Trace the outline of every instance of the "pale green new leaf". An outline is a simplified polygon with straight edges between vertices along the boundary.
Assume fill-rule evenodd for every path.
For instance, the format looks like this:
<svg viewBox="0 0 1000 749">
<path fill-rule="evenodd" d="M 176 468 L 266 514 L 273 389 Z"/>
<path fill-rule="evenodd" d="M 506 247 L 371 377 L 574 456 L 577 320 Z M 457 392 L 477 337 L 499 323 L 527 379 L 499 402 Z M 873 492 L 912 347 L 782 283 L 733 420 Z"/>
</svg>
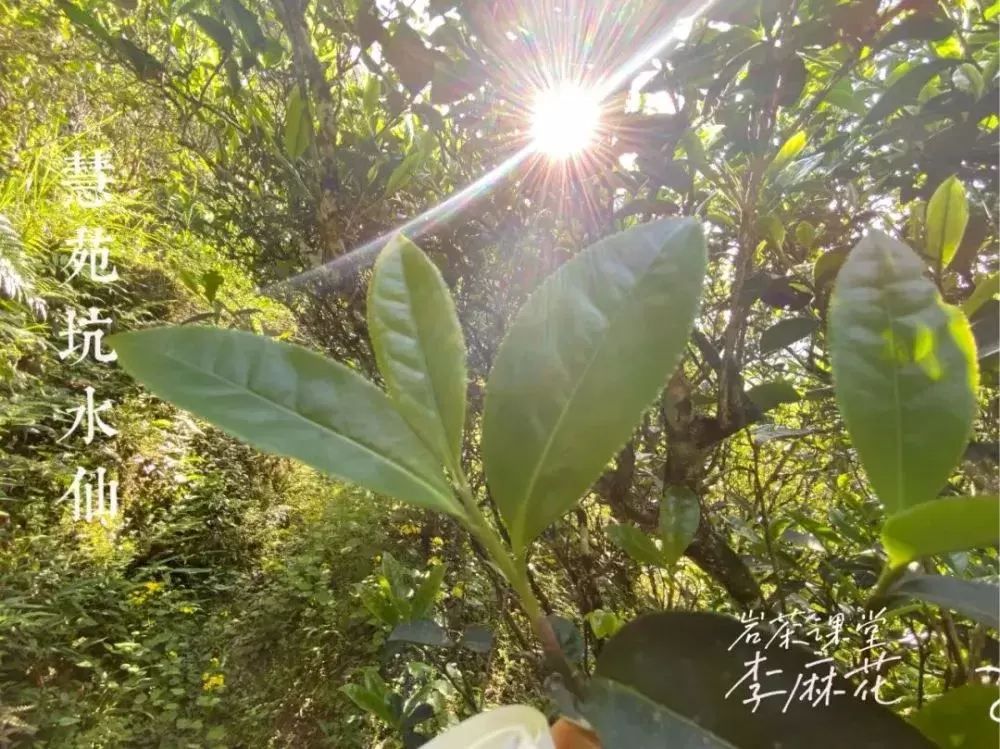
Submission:
<svg viewBox="0 0 1000 749">
<path fill-rule="evenodd" d="M 993 496 L 973 496 L 937 499 L 917 505 L 889 517 L 886 521 L 881 536 L 892 567 L 900 567 L 918 558 L 942 553 L 1000 544 L 1000 498 Z"/>
<path fill-rule="evenodd" d="M 123 368 L 156 395 L 212 423 L 255 447 L 300 460 L 323 472 L 406 502 L 461 515 L 438 463 L 381 390 L 347 367 L 301 347 L 244 332 L 203 327 L 164 327 L 112 336 L 109 340 Z"/>
<path fill-rule="evenodd" d="M 676 563 L 684 553 L 696 534 L 700 523 L 701 510 L 698 498 L 690 489 L 680 486 L 670 486 L 665 489 L 659 512 L 659 534 L 662 545 L 660 550 L 663 563 L 669 565 Z"/>
<path fill-rule="evenodd" d="M 976 394 L 978 375 L 975 345 L 967 318 L 957 309 L 943 303 L 933 283 L 925 277 L 923 261 L 906 245 L 880 232 L 871 232 L 852 250 L 838 275 L 829 312 L 829 337 L 836 397 L 848 431 L 874 488 L 890 515 L 935 497 L 959 459 L 970 434 L 977 407 Z"/>
<path fill-rule="evenodd" d="M 777 172 L 797 156 L 803 149 L 807 142 L 807 133 L 803 130 L 797 132 L 788 138 L 776 155 L 773 161 L 768 168 L 768 172 Z"/>
<path fill-rule="evenodd" d="M 312 139 L 312 127 L 307 109 L 298 87 L 295 87 L 290 95 L 287 107 L 284 134 L 284 148 L 290 160 L 294 162 L 304 154 Z"/>
<path fill-rule="evenodd" d="M 952 176 L 946 180 L 936 189 L 927 206 L 926 219 L 926 251 L 931 258 L 939 258 L 942 269 L 948 266 L 958 249 L 969 218 L 968 205 L 964 187 L 956 177 Z"/>
<path fill-rule="evenodd" d="M 611 524 L 604 529 L 611 542 L 638 563 L 659 566 L 662 562 L 659 550 L 651 538 L 639 529 L 633 526 L 624 524 Z"/>
<path fill-rule="evenodd" d="M 412 178 L 415 173 L 422 163 L 425 155 L 419 150 L 415 150 L 406 156 L 395 168 L 391 174 L 387 182 L 384 195 L 388 197 L 407 184 Z"/>
<path fill-rule="evenodd" d="M 437 595 L 440 591 L 447 568 L 446 564 L 438 564 L 430 569 L 427 575 L 415 592 L 411 602 L 411 617 L 419 619 L 426 618 L 431 611 Z"/>
<path fill-rule="evenodd" d="M 461 461 L 462 437 L 466 406 L 466 372 L 464 338 L 448 288 L 437 268 L 420 249 L 401 234 L 397 234 L 384 249 L 375 265 L 368 301 L 368 326 L 378 365 L 390 397 L 400 413 L 442 464 L 457 474 Z"/>
<path fill-rule="evenodd" d="M 665 385 L 688 340 L 699 301 L 706 262 L 705 240 L 700 225 L 693 219 L 666 219 L 632 228 L 589 247 L 550 276 L 520 310 L 498 352 L 487 387 L 483 427 L 483 458 L 491 492 L 509 529 L 513 547 L 518 554 L 550 523 L 570 509 L 603 471 L 608 461 L 628 438 L 643 411 Z"/>
<path fill-rule="evenodd" d="M 962 309 L 966 316 L 970 318 L 984 304 L 991 299 L 996 298 L 1000 293 L 1000 274 L 994 273 L 978 283 L 971 296 L 962 304 Z"/>
</svg>

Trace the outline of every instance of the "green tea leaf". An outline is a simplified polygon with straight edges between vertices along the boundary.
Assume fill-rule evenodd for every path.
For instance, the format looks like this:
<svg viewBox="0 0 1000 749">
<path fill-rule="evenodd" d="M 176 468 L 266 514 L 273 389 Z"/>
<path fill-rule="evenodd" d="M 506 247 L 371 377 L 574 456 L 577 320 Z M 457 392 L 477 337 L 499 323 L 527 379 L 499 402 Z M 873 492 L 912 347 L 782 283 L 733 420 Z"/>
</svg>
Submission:
<svg viewBox="0 0 1000 749">
<path fill-rule="evenodd" d="M 834 106 L 859 115 L 864 115 L 868 112 L 868 108 L 861 99 L 854 91 L 849 80 L 843 79 L 832 88 L 827 94 L 824 100 L 827 103 Z"/>
<path fill-rule="evenodd" d="M 1000 696 L 996 685 L 967 684 L 948 691 L 926 704 L 908 720 L 942 749 L 997 749 L 998 726 L 990 716 L 993 704 Z"/>
<path fill-rule="evenodd" d="M 789 137 L 778 152 L 767 170 L 770 172 L 777 172 L 796 157 L 803 149 L 807 142 L 807 134 L 803 129 Z"/>
<path fill-rule="evenodd" d="M 943 182 L 935 191 L 928 204 L 926 216 L 926 251 L 931 258 L 939 258 L 941 267 L 947 267 L 957 251 L 968 222 L 968 204 L 964 187 L 956 177 L 952 176 Z"/>
<path fill-rule="evenodd" d="M 971 581 L 943 575 L 908 575 L 890 589 L 890 593 L 917 599 L 953 610 L 994 629 L 1000 627 L 1000 589 L 997 585 L 979 581 Z"/>
<path fill-rule="evenodd" d="M 66 15 L 75 25 L 83 27 L 91 32 L 100 39 L 108 43 L 111 43 L 111 37 L 108 31 L 93 14 L 66 0 L 56 0 L 56 4 L 61 8 Z"/>
<path fill-rule="evenodd" d="M 786 380 L 779 379 L 759 384 L 747 391 L 745 396 L 762 412 L 766 412 L 782 404 L 801 401 L 801 395 L 791 383 Z"/>
<path fill-rule="evenodd" d="M 853 697 L 854 687 L 816 654 L 797 644 L 764 646 L 772 634 L 763 630 L 757 643 L 748 642 L 745 626 L 734 618 L 707 612 L 671 611 L 644 615 L 630 622 L 605 644 L 598 658 L 595 676 L 625 686 L 650 702 L 719 739 L 744 749 L 772 749 L 776 746 L 821 749 L 873 749 L 896 748 L 929 749 L 933 746 L 917 730 L 875 701 Z M 828 682 L 832 690 L 844 690 L 819 707 L 801 696 L 801 683 L 813 675 Z M 754 704 L 752 680 L 746 676 L 757 654 L 764 658 L 759 667 L 760 702 Z M 675 746 L 661 735 L 656 747 Z M 630 747 L 634 744 L 606 742 L 607 747 Z M 773 690 L 780 693 L 767 699 L 762 697 Z M 582 711 L 592 720 L 585 703 Z"/>
<path fill-rule="evenodd" d="M 488 627 L 481 625 L 470 625 L 464 630 L 460 645 L 474 652 L 483 653 L 489 653 L 493 646 L 493 633 Z"/>
<path fill-rule="evenodd" d="M 581 706 L 581 711 L 598 735 L 602 746 L 640 749 L 736 749 L 734 745 L 703 729 L 694 722 L 674 713 L 644 696 L 637 691 L 610 679 L 595 677 L 589 682 L 587 699 Z"/>
<path fill-rule="evenodd" d="M 862 126 L 878 123 L 895 112 L 901 107 L 917 103 L 917 99 L 920 92 L 929 81 L 948 68 L 956 64 L 956 60 L 944 59 L 939 59 L 917 65 L 909 69 L 897 80 L 888 89 L 870 109 L 862 121 Z"/>
<path fill-rule="evenodd" d="M 783 246 L 786 235 L 786 230 L 784 225 L 775 215 L 766 215 L 759 218 L 756 229 L 758 236 L 766 237 L 772 244 L 775 248 L 780 250 Z"/>
<path fill-rule="evenodd" d="M 411 616 L 418 619 L 426 617 L 432 608 L 445 576 L 447 565 L 439 564 L 432 567 L 425 578 L 415 592 L 410 604 Z"/>
<path fill-rule="evenodd" d="M 622 524 L 611 524 L 606 527 L 605 531 L 609 539 L 616 546 L 637 562 L 657 566 L 661 565 L 661 559 L 659 550 L 651 538 L 634 526 Z"/>
<path fill-rule="evenodd" d="M 309 115 L 300 91 L 297 85 L 290 94 L 287 106 L 284 133 L 284 149 L 290 160 L 294 162 L 302 156 L 310 145 L 312 138 L 312 126 Z"/>
<path fill-rule="evenodd" d="M 444 629 L 434 621 L 426 619 L 402 622 L 395 627 L 388 637 L 388 641 L 400 641 L 415 644 L 442 647 L 449 647 L 454 644 Z"/>
<path fill-rule="evenodd" d="M 1000 293 L 1000 274 L 994 273 L 983 280 L 979 282 L 969 299 L 964 302 L 962 306 L 963 313 L 970 318 L 988 301 L 997 297 Z"/>
<path fill-rule="evenodd" d="M 466 404 L 466 372 L 464 339 L 448 287 L 437 268 L 420 249 L 401 234 L 397 234 L 384 249 L 375 265 L 368 301 L 368 324 L 375 355 L 389 395 L 400 413 L 438 459 L 455 475 L 459 473 Z"/>
<path fill-rule="evenodd" d="M 577 662 L 582 661 L 585 651 L 585 645 L 583 636 L 578 627 L 571 621 L 558 615 L 550 614 L 546 618 L 554 632 L 561 650 L 570 661 Z"/>
<path fill-rule="evenodd" d="M 398 413 L 383 392 L 349 368 L 306 349 L 244 332 L 201 327 L 179 328 L 166 327 L 116 335 L 108 339 L 122 367 L 155 394 L 259 448 L 300 460 L 323 472 L 406 502 L 461 515 L 438 463 Z"/>
<path fill-rule="evenodd" d="M 900 41 L 939 41 L 948 37 L 954 30 L 955 26 L 948 18 L 929 16 L 921 13 L 910 16 L 888 30 L 878 41 L 874 46 L 874 51 L 879 51 Z"/>
<path fill-rule="evenodd" d="M 189 15 L 205 33 L 208 36 L 214 41 L 224 55 L 230 54 L 233 49 L 233 38 L 229 30 L 224 24 L 213 18 L 200 13 L 193 12 Z"/>
<path fill-rule="evenodd" d="M 892 566 L 897 567 L 905 565 L 917 558 L 948 552 L 1000 544 L 1000 497 L 968 497 L 942 498 L 922 503 L 890 516 L 885 523 L 881 536 Z"/>
<path fill-rule="evenodd" d="M 394 169 L 387 182 L 384 195 L 387 197 L 391 195 L 410 181 L 422 163 L 425 155 L 417 149 L 406 156 Z"/>
<path fill-rule="evenodd" d="M 240 31 L 244 39 L 253 51 L 258 51 L 265 48 L 267 40 L 258 21 L 257 16 L 238 0 L 222 0 L 223 12 L 236 26 Z"/>
<path fill-rule="evenodd" d="M 836 397 L 848 431 L 875 490 L 890 515 L 935 497 L 955 466 L 968 439 L 976 412 L 978 376 L 975 346 L 969 324 L 959 310 L 943 303 L 933 283 L 924 276 L 924 265 L 912 249 L 890 237 L 874 230 L 852 250 L 837 278 L 829 313 L 829 337 Z"/>
<path fill-rule="evenodd" d="M 760 349 L 762 357 L 786 347 L 810 335 L 819 328 L 819 322 L 812 318 L 799 317 L 783 319 L 764 331 L 761 337 Z"/>
<path fill-rule="evenodd" d="M 844 249 L 837 249 L 822 254 L 816 261 L 813 267 L 813 280 L 814 286 L 817 292 L 826 285 L 834 281 L 848 254 Z"/>
<path fill-rule="evenodd" d="M 614 235 L 586 249 L 551 275 L 521 308 L 499 350 L 488 384 L 483 423 L 483 459 L 491 491 L 508 527 L 515 552 L 519 554 L 547 525 L 571 508 L 598 477 L 617 449 L 627 440 L 645 407 L 654 399 L 677 364 L 693 325 L 706 265 L 705 239 L 699 224 L 691 219 L 663 219 Z"/>
<path fill-rule="evenodd" d="M 621 628 L 622 624 L 621 619 L 613 612 L 606 611 L 602 609 L 596 609 L 586 614 L 585 620 L 589 623 L 595 637 L 602 640 L 612 636 Z"/>
<path fill-rule="evenodd" d="M 677 562 L 684 553 L 696 534 L 700 523 L 701 509 L 698 498 L 688 487 L 678 486 L 667 486 L 664 492 L 659 511 L 659 534 L 662 545 L 660 551 L 663 565 L 671 565 Z"/>
<path fill-rule="evenodd" d="M 804 250 L 810 250 L 815 243 L 817 235 L 815 227 L 807 221 L 801 221 L 796 225 L 795 234 L 795 240 Z"/>
<path fill-rule="evenodd" d="M 356 705 L 365 712 L 370 712 L 386 723 L 393 724 L 395 717 L 391 710 L 382 698 L 376 693 L 359 684 L 347 684 L 340 687 L 341 691 Z"/>
</svg>

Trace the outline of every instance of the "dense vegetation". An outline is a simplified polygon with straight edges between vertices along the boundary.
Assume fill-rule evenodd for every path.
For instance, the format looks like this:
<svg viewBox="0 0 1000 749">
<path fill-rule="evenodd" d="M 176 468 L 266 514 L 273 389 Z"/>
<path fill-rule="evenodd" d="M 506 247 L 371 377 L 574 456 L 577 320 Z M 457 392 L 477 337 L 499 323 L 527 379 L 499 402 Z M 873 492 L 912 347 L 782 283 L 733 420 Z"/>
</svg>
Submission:
<svg viewBox="0 0 1000 749">
<path fill-rule="evenodd" d="M 412 747 L 488 707 L 519 702 L 595 727 L 606 747 L 995 747 L 997 730 L 998 365 L 1000 361 L 997 131 L 1000 96 L 999 4 L 980 0 L 762 0 L 695 8 L 664 2 L 269 0 L 0 0 L 0 747 Z M 794 622 L 798 637 L 835 658 L 846 694 L 825 707 L 771 697 L 753 708 L 728 693 L 755 649 L 728 647 L 751 617 Z M 563 76 L 607 93 L 594 143 L 566 161 L 527 151 L 533 97 Z M 117 515 L 74 518 L 73 480 L 102 469 L 117 483 Z M 109 200 L 99 206 L 73 199 L 74 154 L 110 154 Z M 110 320 L 96 346 L 119 360 L 66 356 L 68 310 L 83 318 L 94 307 Z M 772 645 L 778 687 L 793 691 L 809 657 Z M 104 277 L 79 257 L 80 230 L 106 234 Z M 389 233 L 494 169 L 490 179 L 387 243 Z M 868 669 L 866 620 L 884 608 L 877 636 L 890 660 Z M 90 386 L 107 429 L 72 429 Z"/>
</svg>

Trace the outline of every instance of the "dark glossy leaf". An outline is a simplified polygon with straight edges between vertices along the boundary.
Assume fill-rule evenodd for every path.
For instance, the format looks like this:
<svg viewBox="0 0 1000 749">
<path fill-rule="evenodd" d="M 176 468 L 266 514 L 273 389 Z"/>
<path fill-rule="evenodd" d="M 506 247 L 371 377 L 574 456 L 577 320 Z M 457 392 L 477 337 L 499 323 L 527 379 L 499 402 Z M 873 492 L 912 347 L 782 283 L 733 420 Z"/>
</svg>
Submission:
<svg viewBox="0 0 1000 749">
<path fill-rule="evenodd" d="M 847 428 L 873 486 L 889 515 L 935 497 L 961 457 L 975 418 L 978 375 L 974 343 L 968 322 L 959 310 L 943 303 L 933 283 L 924 276 L 924 264 L 908 246 L 874 230 L 853 249 L 838 276 L 829 313 L 829 340 L 837 400 Z"/>
<path fill-rule="evenodd" d="M 705 240 L 700 225 L 694 220 L 663 219 L 610 237 L 579 253 L 549 277 L 518 313 L 499 349 L 487 386 L 482 439 L 483 459 L 491 491 L 507 525 L 515 552 L 519 554 L 547 525 L 570 509 L 604 470 L 605 465 L 628 438 L 646 406 L 664 386 L 687 342 L 700 296 L 706 260 Z"/>
<path fill-rule="evenodd" d="M 376 42 L 382 42 L 386 35 L 385 29 L 376 14 L 373 2 L 367 0 L 362 2 L 355 18 L 355 30 L 363 48 L 366 49 Z"/>
<path fill-rule="evenodd" d="M 118 363 L 153 393 L 209 421 L 258 448 L 298 459 L 324 472 L 404 501 L 443 511 L 462 514 L 435 459 L 394 408 L 386 395 L 351 369 L 304 348 L 246 333 L 208 328 L 163 328 L 116 335 L 107 340 L 118 354 Z"/>
<path fill-rule="evenodd" d="M 432 86 L 430 94 L 430 101 L 435 104 L 451 104 L 464 98 L 477 90 L 481 83 L 480 76 L 470 63 L 452 63 L 440 62 L 436 67 L 432 80 Z"/>
<path fill-rule="evenodd" d="M 198 25 L 215 43 L 225 56 L 229 54 L 233 51 L 233 39 L 232 35 L 227 27 L 214 18 L 205 15 L 200 13 L 191 13 L 190 16 Z"/>
<path fill-rule="evenodd" d="M 390 397 L 400 413 L 431 451 L 455 476 L 459 475 L 466 404 L 466 372 L 464 339 L 448 287 L 437 268 L 420 249 L 401 234 L 397 234 L 381 253 L 375 265 L 368 298 L 368 326 L 378 365 Z"/>
<path fill-rule="evenodd" d="M 890 593 L 920 600 L 953 610 L 988 627 L 996 628 L 1000 627 L 1000 586 L 986 582 L 966 580 L 944 575 L 920 575 L 914 574 L 906 576 L 890 589 Z"/>
<path fill-rule="evenodd" d="M 868 108 L 860 96 L 853 91 L 849 80 L 845 79 L 837 84 L 828 92 L 824 101 L 834 106 L 845 110 L 854 114 L 864 115 L 868 112 Z"/>
<path fill-rule="evenodd" d="M 917 558 L 955 551 L 961 551 L 977 547 L 994 546 L 1000 543 L 1000 497 L 975 496 L 939 498 L 915 506 L 891 516 L 886 520 L 881 536 L 892 566 L 902 566 Z"/>
<path fill-rule="evenodd" d="M 797 55 L 793 55 L 779 66 L 779 76 L 775 93 L 778 106 L 789 107 L 793 105 L 799 100 L 808 78 L 808 71 L 802 59 Z"/>
<path fill-rule="evenodd" d="M 146 80 L 156 80 L 166 71 L 160 61 L 128 39 L 121 37 L 111 39 L 111 43 L 120 56 L 128 60 L 140 78 Z"/>
<path fill-rule="evenodd" d="M 265 49 L 267 41 L 255 14 L 249 10 L 240 0 L 222 0 L 222 6 L 225 13 L 238 29 L 250 48 L 256 52 Z"/>
<path fill-rule="evenodd" d="M 780 250 L 783 246 L 787 232 L 783 223 L 775 215 L 764 215 L 758 219 L 757 225 L 756 229 L 758 236 L 767 238 L 776 249 Z"/>
<path fill-rule="evenodd" d="M 935 191 L 927 206 L 926 221 L 926 252 L 931 258 L 940 259 L 941 268 L 947 268 L 958 249 L 968 221 L 968 204 L 963 184 L 953 176 L 943 182 Z"/>
<path fill-rule="evenodd" d="M 772 440 L 779 439 L 786 439 L 807 436 L 814 433 L 815 429 L 798 429 L 769 424 L 762 424 L 751 427 L 752 439 L 758 444 L 764 444 Z"/>
<path fill-rule="evenodd" d="M 581 706 L 582 712 L 600 738 L 602 746 L 638 749 L 735 749 L 734 745 L 702 729 L 694 722 L 672 712 L 648 699 L 638 692 L 613 680 L 597 677 L 589 682 L 587 699 Z"/>
<path fill-rule="evenodd" d="M 487 653 L 493 648 L 493 633 L 488 627 L 481 625 L 471 625 L 465 629 L 462 638 L 459 643 L 462 646 L 477 653 Z"/>
<path fill-rule="evenodd" d="M 761 339 L 761 353 L 762 357 L 786 347 L 814 333 L 819 327 L 819 322 L 812 318 L 799 317 L 783 319 L 763 332 Z"/>
<path fill-rule="evenodd" d="M 429 572 L 415 592 L 410 604 L 411 617 L 419 619 L 425 618 L 431 613 L 437 595 L 440 591 L 446 573 L 447 565 L 439 564 L 430 568 Z"/>
<path fill-rule="evenodd" d="M 678 486 L 667 486 L 661 500 L 658 522 L 661 544 L 660 555 L 662 564 L 669 565 L 676 563 L 684 553 L 697 532 L 701 517 L 701 507 L 697 496 L 688 487 Z"/>
<path fill-rule="evenodd" d="M 761 412 L 765 412 L 785 403 L 792 403 L 801 400 L 801 395 L 791 383 L 785 380 L 775 380 L 757 385 L 746 392 L 746 396 Z"/>
<path fill-rule="evenodd" d="M 998 741 L 998 725 L 990 716 L 994 704 L 1000 697 L 997 685 L 968 684 L 948 691 L 924 705 L 919 711 L 910 717 L 910 722 L 942 749 L 996 749 Z"/>
<path fill-rule="evenodd" d="M 382 45 L 384 57 L 393 67 L 405 87 L 414 95 L 420 92 L 433 77 L 435 69 L 435 61 L 439 56 L 426 47 L 420 35 L 404 22 L 390 38 L 383 41 Z"/>
<path fill-rule="evenodd" d="M 210 304 L 214 303 L 218 289 L 224 283 L 224 278 L 219 271 L 213 269 L 204 273 L 201 278 L 201 284 L 203 288 L 203 293 L 205 298 Z"/>
<path fill-rule="evenodd" d="M 444 629 L 434 621 L 426 619 L 403 622 L 396 626 L 388 637 L 388 641 L 400 641 L 415 644 L 442 647 L 449 647 L 454 644 Z"/>
<path fill-rule="evenodd" d="M 642 564 L 657 565 L 661 563 L 660 553 L 653 540 L 642 531 L 634 526 L 622 524 L 610 524 L 605 529 L 606 534 L 613 544 L 626 553 L 629 557 Z"/>
<path fill-rule="evenodd" d="M 899 78 L 879 99 L 870 109 L 862 121 L 862 126 L 876 124 L 897 111 L 901 107 L 916 103 L 918 95 L 925 85 L 935 76 L 957 64 L 955 60 L 947 59 L 939 59 L 916 65 Z"/>
<path fill-rule="evenodd" d="M 830 675 L 830 665 L 808 666 L 821 657 L 796 644 L 785 650 L 776 643 L 765 649 L 769 634 L 764 634 L 759 645 L 749 644 L 743 636 L 745 626 L 731 617 L 701 612 L 668 612 L 645 615 L 629 623 L 605 645 L 597 661 L 596 675 L 633 689 L 647 699 L 741 749 L 772 749 L 776 746 L 822 749 L 882 749 L 888 747 L 929 749 L 932 745 L 915 729 L 872 700 L 862 701 L 852 696 L 854 687 L 839 675 L 832 675 L 832 688 L 845 691 L 819 706 L 801 699 L 801 683 L 793 694 L 800 674 L 804 680 L 814 673 L 822 680 Z M 750 694 L 749 679 L 742 681 L 757 652 L 766 659 L 760 666 L 760 695 L 776 690 L 786 692 L 761 700 L 754 713 L 754 704 L 743 704 Z"/>
<path fill-rule="evenodd" d="M 563 617 L 553 614 L 546 617 L 554 631 L 561 650 L 570 661 L 577 662 L 582 661 L 584 654 L 584 642 L 582 634 L 575 624 Z"/>
<path fill-rule="evenodd" d="M 420 703 L 407 715 L 401 727 L 405 730 L 413 727 L 434 717 L 434 709 L 429 703 Z"/>
<path fill-rule="evenodd" d="M 939 41 L 945 39 L 954 31 L 955 27 L 951 21 L 945 17 L 913 14 L 889 29 L 882 35 L 874 46 L 874 51 L 878 51 L 901 41 Z"/>
<path fill-rule="evenodd" d="M 91 32 L 103 41 L 110 43 L 111 39 L 110 35 L 106 28 L 90 12 L 83 9 L 77 5 L 66 0 L 55 0 L 58 6 L 75 25 L 80 26 Z"/>
</svg>

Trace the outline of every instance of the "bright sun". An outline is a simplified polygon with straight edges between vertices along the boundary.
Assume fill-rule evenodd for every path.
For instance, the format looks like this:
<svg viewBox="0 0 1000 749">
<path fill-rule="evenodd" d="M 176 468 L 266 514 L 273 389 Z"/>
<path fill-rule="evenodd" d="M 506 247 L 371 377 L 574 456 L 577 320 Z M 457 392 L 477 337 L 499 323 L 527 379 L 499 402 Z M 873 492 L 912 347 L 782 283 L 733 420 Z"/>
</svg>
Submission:
<svg viewBox="0 0 1000 749">
<path fill-rule="evenodd" d="M 598 125 L 601 105 L 595 95 L 576 85 L 563 85 L 540 93 L 536 99 L 532 114 L 532 139 L 537 149 L 553 158 L 565 158 L 584 149 L 591 143 Z"/>
</svg>

